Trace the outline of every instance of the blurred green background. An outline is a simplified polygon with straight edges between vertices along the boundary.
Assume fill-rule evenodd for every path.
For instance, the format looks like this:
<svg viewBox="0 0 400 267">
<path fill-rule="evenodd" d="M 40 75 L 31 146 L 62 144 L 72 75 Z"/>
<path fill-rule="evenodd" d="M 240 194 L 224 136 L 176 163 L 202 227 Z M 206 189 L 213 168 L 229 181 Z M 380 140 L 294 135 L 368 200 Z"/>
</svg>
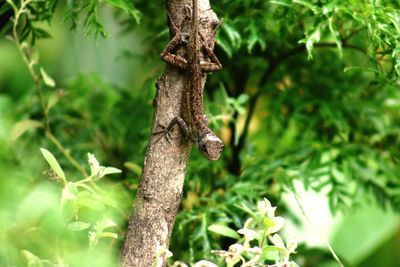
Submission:
<svg viewBox="0 0 400 267">
<path fill-rule="evenodd" d="M 174 259 L 192 262 L 202 259 L 216 259 L 210 249 L 225 249 L 235 241 L 206 230 L 209 225 L 220 224 L 239 230 L 247 216 L 238 206 L 242 203 L 252 207 L 265 196 L 278 206 L 278 213 L 287 219 L 284 235 L 298 237 L 299 245 L 295 259 L 301 266 L 337 266 L 317 231 L 322 232 L 346 266 L 371 266 L 394 267 L 400 265 L 400 130 L 400 40 L 400 21 L 399 4 L 395 1 L 306 1 L 220 0 L 211 3 L 224 22 L 218 33 L 216 51 L 225 68 L 220 72 L 210 75 L 205 90 L 206 113 L 210 118 L 210 123 L 227 145 L 219 162 L 211 163 L 193 149 L 185 184 L 185 192 L 171 242 Z M 154 1 L 51 1 L 29 3 L 30 15 L 22 18 L 16 30 L 24 48 L 20 53 L 12 29 L 14 12 L 8 3 L 1 3 L 0 74 L 0 266 L 116 266 L 125 228 L 138 183 L 151 124 L 156 81 L 165 66 L 158 56 L 168 41 L 164 5 Z M 117 167 L 123 173 L 108 175 L 98 181 L 86 181 L 82 169 L 89 173 L 87 153 L 94 153 L 101 165 Z M 65 183 L 49 167 L 39 148 L 45 148 L 52 152 L 65 172 Z M 22 56 L 39 62 L 32 68 L 40 77 L 40 66 L 56 82 L 54 88 L 41 78 L 36 84 Z M 303 215 L 293 194 L 297 196 L 312 224 Z M 40 38 L 36 27 L 50 34 L 50 38 Z M 14 1 L 17 10 L 24 1 Z M 43 101 L 39 99 L 38 88 L 43 94 Z M 21 41 L 26 32 L 25 46 Z"/>
</svg>

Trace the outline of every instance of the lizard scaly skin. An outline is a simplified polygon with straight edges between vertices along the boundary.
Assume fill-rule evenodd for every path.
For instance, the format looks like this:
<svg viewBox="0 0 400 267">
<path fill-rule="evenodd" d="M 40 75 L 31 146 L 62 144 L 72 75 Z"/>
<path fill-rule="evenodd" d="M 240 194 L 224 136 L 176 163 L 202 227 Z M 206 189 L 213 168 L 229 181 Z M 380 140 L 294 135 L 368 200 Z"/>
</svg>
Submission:
<svg viewBox="0 0 400 267">
<path fill-rule="evenodd" d="M 203 113 L 203 76 L 205 72 L 219 71 L 222 67 L 219 61 L 209 46 L 209 42 L 214 36 L 217 25 L 207 41 L 199 30 L 199 21 L 198 0 L 192 0 L 192 14 L 191 33 L 187 42 L 186 59 L 171 52 L 184 42 L 182 33 L 174 24 L 171 18 L 169 18 L 172 30 L 175 35 L 161 54 L 162 59 L 168 63 L 181 69 L 185 70 L 186 79 L 182 102 L 181 117 L 175 117 L 165 129 L 156 133 L 163 133 L 168 141 L 170 131 L 177 123 L 186 136 L 190 138 L 192 142 L 196 143 L 200 151 L 210 160 L 217 160 L 219 157 L 223 148 L 223 143 L 208 126 L 207 118 Z M 200 53 L 201 47 L 212 62 L 201 60 Z"/>
</svg>

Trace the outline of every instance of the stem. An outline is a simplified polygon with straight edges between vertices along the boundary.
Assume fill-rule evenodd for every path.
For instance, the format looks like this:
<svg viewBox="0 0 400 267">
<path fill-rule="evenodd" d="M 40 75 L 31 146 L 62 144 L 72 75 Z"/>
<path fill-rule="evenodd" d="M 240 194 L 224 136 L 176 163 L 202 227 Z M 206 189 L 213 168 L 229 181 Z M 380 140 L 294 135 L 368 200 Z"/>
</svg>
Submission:
<svg viewBox="0 0 400 267">
<path fill-rule="evenodd" d="M 68 160 L 72 165 L 86 177 L 88 176 L 84 168 L 70 155 L 70 151 L 62 146 L 62 145 L 54 135 L 52 134 L 49 123 L 48 112 L 46 108 L 46 104 L 44 96 L 41 85 L 41 76 L 36 73 L 34 67 L 34 65 L 37 63 L 30 60 L 30 55 L 24 50 L 29 47 L 20 41 L 19 37 L 17 28 L 18 28 L 19 21 L 22 15 L 27 13 L 26 7 L 34 1 L 32 0 L 21 1 L 21 5 L 19 8 L 10 0 L 6 0 L 11 6 L 13 10 L 15 15 L 12 32 L 13 38 L 16 44 L 24 62 L 28 69 L 30 74 L 34 81 L 35 87 L 38 93 L 40 103 L 44 119 L 44 127 L 45 135 L 57 148 Z"/>
<path fill-rule="evenodd" d="M 344 267 L 344 265 L 340 259 L 337 255 L 332 247 L 329 243 L 327 239 L 323 234 L 316 226 L 308 216 L 305 211 L 301 203 L 300 202 L 299 197 L 297 193 L 293 187 L 293 194 L 295 198 L 295 200 L 301 212 L 306 219 L 314 229 L 320 238 L 326 246 L 337 263 L 338 263 L 339 267 Z"/>
<path fill-rule="evenodd" d="M 49 129 L 45 131 L 46 138 L 47 137 L 57 148 L 68 160 L 74 167 L 84 175 L 84 177 L 88 177 L 88 175 L 85 169 L 70 155 L 70 151 L 69 150 L 64 148 L 55 136 L 51 133 L 50 129 Z"/>
<path fill-rule="evenodd" d="M 18 25 L 21 15 L 26 13 L 25 7 L 32 2 L 32 0 L 22 1 L 21 6 L 19 9 L 13 4 L 11 0 L 7 0 L 13 7 L 15 14 L 15 18 L 13 28 L 13 37 L 16 44 L 24 62 L 28 69 L 34 81 L 36 90 L 37 90 L 45 121 L 45 129 L 48 130 L 48 116 L 45 105 L 45 102 L 42 89 L 40 85 L 40 76 L 36 74 L 34 68 L 34 64 L 30 60 L 26 52 L 24 51 L 25 45 L 20 41 L 17 29 Z"/>
</svg>

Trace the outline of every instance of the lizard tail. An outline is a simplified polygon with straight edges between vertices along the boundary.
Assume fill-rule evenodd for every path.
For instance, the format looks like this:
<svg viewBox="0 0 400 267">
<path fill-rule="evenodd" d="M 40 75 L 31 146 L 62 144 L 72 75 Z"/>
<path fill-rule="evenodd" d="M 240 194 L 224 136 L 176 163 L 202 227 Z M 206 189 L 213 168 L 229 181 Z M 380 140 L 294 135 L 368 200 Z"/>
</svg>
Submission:
<svg viewBox="0 0 400 267">
<path fill-rule="evenodd" d="M 198 0 L 192 0 L 192 30 L 195 35 L 195 39 L 197 39 L 198 34 L 199 24 L 199 13 L 198 4 Z M 195 40 L 197 41 L 199 40 Z"/>
</svg>

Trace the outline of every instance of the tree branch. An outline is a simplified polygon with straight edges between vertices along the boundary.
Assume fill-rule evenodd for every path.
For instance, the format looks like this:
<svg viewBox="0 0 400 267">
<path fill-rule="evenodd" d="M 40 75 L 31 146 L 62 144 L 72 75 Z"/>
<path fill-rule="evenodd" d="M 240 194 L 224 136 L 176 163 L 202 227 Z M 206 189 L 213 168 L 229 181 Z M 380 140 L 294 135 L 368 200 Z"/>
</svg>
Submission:
<svg viewBox="0 0 400 267">
<path fill-rule="evenodd" d="M 124 267 L 145 267 L 166 265 L 167 251 L 175 219 L 181 200 L 185 173 L 191 149 L 191 144 L 177 132 L 179 136 L 169 143 L 163 138 L 157 142 L 158 136 L 151 134 L 140 182 L 137 193 L 136 202 L 130 218 L 121 255 L 121 262 Z M 181 99 L 184 88 L 185 78 L 179 69 L 166 65 L 165 71 L 157 83 L 157 94 L 154 101 L 155 109 L 152 128 L 152 133 L 159 130 L 159 125 L 168 125 L 172 118 L 180 115 Z M 176 25 L 182 25 L 183 32 L 189 29 L 190 20 L 185 19 L 187 7 L 192 7 L 192 0 L 166 0 L 167 9 L 172 19 Z M 202 0 L 199 4 L 199 11 L 202 18 L 206 23 L 201 23 L 200 28 L 203 33 L 209 33 L 213 24 L 218 19 L 210 7 L 208 1 Z M 184 51 L 181 48 L 178 52 L 182 55 Z"/>
</svg>

